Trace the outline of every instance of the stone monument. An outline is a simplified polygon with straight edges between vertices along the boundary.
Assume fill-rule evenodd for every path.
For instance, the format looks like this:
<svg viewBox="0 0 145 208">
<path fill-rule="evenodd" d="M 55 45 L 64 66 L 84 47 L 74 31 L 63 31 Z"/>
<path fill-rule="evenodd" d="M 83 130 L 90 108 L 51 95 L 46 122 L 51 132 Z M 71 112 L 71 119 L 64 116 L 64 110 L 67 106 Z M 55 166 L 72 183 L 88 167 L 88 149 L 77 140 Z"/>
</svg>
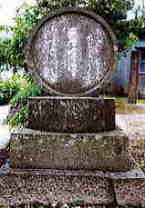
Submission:
<svg viewBox="0 0 145 208">
<path fill-rule="evenodd" d="M 109 78 L 115 67 L 114 40 L 115 38 L 112 31 L 104 20 L 100 17 L 95 15 L 90 12 L 81 10 L 65 10 L 46 18 L 38 25 L 31 38 L 27 47 L 26 54 L 26 62 L 29 70 L 33 73 L 35 78 L 37 81 L 51 97 L 35 98 L 29 98 L 30 113 L 27 127 L 32 129 L 50 132 L 69 133 L 93 133 L 115 129 L 115 124 L 114 101 L 111 99 L 98 99 L 92 95 L 96 95 L 103 85 Z"/>
<path fill-rule="evenodd" d="M 20 189 L 26 192 L 27 196 L 23 198 L 21 194 L 17 193 L 22 200 L 32 201 L 28 196 L 31 193 L 36 200 L 41 196 L 41 200 L 48 201 L 52 203 L 61 201 L 65 202 L 82 199 L 87 203 L 101 204 L 113 203 L 112 192 L 109 193 L 110 182 L 105 177 L 100 178 L 95 171 L 99 170 L 104 171 L 125 171 L 130 168 L 128 158 L 128 139 L 123 132 L 115 127 L 115 108 L 114 99 L 110 99 L 98 98 L 99 91 L 110 78 L 115 68 L 114 35 L 107 23 L 100 17 L 88 11 L 79 9 L 68 9 L 56 13 L 43 19 L 37 27 L 35 28 L 26 48 L 26 61 L 28 69 L 33 75 L 37 82 L 45 91 L 48 96 L 42 97 L 31 97 L 28 99 L 29 113 L 28 120 L 25 125 L 25 129 L 15 132 L 11 135 L 10 154 L 13 180 L 15 184 L 21 179 Z M 18 197 L 14 196 L 15 201 Z"/>
<path fill-rule="evenodd" d="M 102 87 L 102 85 L 110 76 L 110 74 L 115 68 L 114 43 L 115 39 L 114 35 L 110 28 L 107 24 L 101 17 L 97 16 L 90 12 L 82 10 L 74 10 L 70 9 L 70 10 L 58 12 L 57 14 L 44 18 L 34 31 L 28 45 L 26 55 L 26 61 L 29 70 L 33 72 L 34 76 L 47 92 L 52 95 L 77 97 L 90 95 L 93 91 L 97 92 L 97 89 Z"/>
</svg>

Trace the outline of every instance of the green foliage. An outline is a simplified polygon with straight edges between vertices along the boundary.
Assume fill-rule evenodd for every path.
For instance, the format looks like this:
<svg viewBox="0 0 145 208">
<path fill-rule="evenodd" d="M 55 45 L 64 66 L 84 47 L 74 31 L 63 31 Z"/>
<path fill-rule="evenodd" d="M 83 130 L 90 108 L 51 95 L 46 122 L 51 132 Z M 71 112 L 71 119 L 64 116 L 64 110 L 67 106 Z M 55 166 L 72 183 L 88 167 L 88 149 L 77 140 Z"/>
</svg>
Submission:
<svg viewBox="0 0 145 208">
<path fill-rule="evenodd" d="M 9 115 L 6 121 L 6 124 L 10 126 L 11 128 L 16 127 L 22 127 L 27 118 L 29 110 L 28 105 L 20 105 L 22 106 L 18 106 L 20 107 L 20 111 L 16 112 L 14 115 L 10 116 Z"/>
<path fill-rule="evenodd" d="M 130 21 L 130 32 L 132 32 L 138 37 L 144 36 L 145 39 L 145 13 L 143 13 L 143 16 L 140 16 L 135 19 Z"/>
<path fill-rule="evenodd" d="M 49 208 L 51 206 L 44 205 L 40 203 L 36 203 L 34 204 L 33 204 L 32 208 Z"/>
<path fill-rule="evenodd" d="M 109 0 L 111 1 L 105 0 L 67 0 L 37 0 L 37 5 L 33 6 L 30 6 L 25 3 L 17 12 L 15 19 L 15 25 L 12 27 L 8 27 L 0 26 L 0 31 L 12 32 L 12 39 L 0 39 L 0 65 L 6 64 L 13 67 L 14 71 L 16 71 L 20 68 L 26 68 L 24 61 L 24 49 L 33 26 L 39 22 L 42 17 L 49 14 L 57 9 L 65 8 L 70 7 L 81 7 L 89 9 L 102 16 L 109 22 L 117 36 L 118 39 L 122 41 L 123 44 L 126 44 L 126 41 L 129 35 L 129 29 L 128 24 L 124 21 L 120 21 L 120 19 L 125 18 L 127 11 L 133 7 L 133 0 Z"/>
<path fill-rule="evenodd" d="M 21 83 L 19 79 L 21 77 L 17 75 L 16 75 L 14 76 L 8 80 L 0 81 L 0 104 L 5 104 L 9 102 L 12 98 L 18 91 L 21 87 Z"/>
<path fill-rule="evenodd" d="M 21 75 L 17 73 L 15 73 L 10 79 L 2 81 L 4 80 L 1 80 L 0 83 L 0 104 L 5 104 L 10 102 L 12 104 L 19 104 L 21 103 L 30 96 L 37 96 L 41 94 L 41 90 L 39 86 L 35 84 L 30 75 L 29 74 L 25 75 Z"/>
<path fill-rule="evenodd" d="M 116 34 L 118 41 L 119 39 L 122 45 L 126 45 L 126 41 L 128 37 L 130 32 L 128 24 L 128 21 L 125 20 L 127 16 L 127 11 L 133 8 L 134 2 L 134 0 L 86 0 L 41 0 L 37 0 L 39 8 L 44 10 L 48 13 L 55 10 L 60 8 L 75 7 L 81 7 L 86 8 L 93 11 L 97 14 L 101 16 L 110 24 L 113 29 L 115 34 Z M 124 21 L 120 20 L 124 19 Z"/>
<path fill-rule="evenodd" d="M 126 13 L 126 12 L 133 7 L 134 1 L 132 0 L 109 0 L 111 1 L 105 0 L 66 0 L 35 0 L 38 2 L 38 6 L 41 8 L 46 8 L 50 11 L 55 10 L 59 8 L 74 7 L 86 7 L 91 9 L 104 17 L 110 17 L 111 19 L 121 17 L 127 14 Z"/>
<path fill-rule="evenodd" d="M 138 38 L 134 33 L 130 33 L 128 39 L 126 41 L 126 47 L 128 48 L 132 48 L 135 44 L 138 39 Z"/>
<path fill-rule="evenodd" d="M 13 37 L 11 43 L 11 60 L 12 64 L 20 67 L 24 67 L 24 50 L 26 43 L 31 31 L 34 24 L 38 23 L 38 21 L 41 17 L 41 15 L 39 15 L 39 9 L 36 7 L 30 6 L 32 7 L 28 7 L 28 5 L 23 5 L 23 7 L 19 9 L 19 11 L 15 19 L 15 24 L 13 28 L 12 27 Z"/>
<path fill-rule="evenodd" d="M 143 6 L 139 6 L 135 9 L 134 14 L 135 18 L 129 21 L 128 26 L 128 30 L 129 32 L 134 34 L 137 37 L 141 39 L 145 39 L 145 6 L 143 2 L 142 5 Z"/>
<path fill-rule="evenodd" d="M 11 104 L 20 104 L 24 102 L 28 97 L 33 96 L 37 96 L 41 95 L 41 90 L 39 86 L 35 84 L 31 78 L 28 75 L 26 76 L 27 75 L 23 76 L 21 80 L 20 81 L 21 85 L 20 83 L 20 87 L 17 93 L 13 97 L 10 101 Z"/>
<path fill-rule="evenodd" d="M 21 75 L 16 73 L 11 79 L 6 81 L 2 82 L 2 86 L 1 89 L 7 89 L 8 95 L 9 96 L 7 100 L 7 102 L 9 102 L 14 105 L 15 105 L 16 109 L 16 112 L 12 113 L 12 115 L 9 115 L 9 116 L 6 122 L 10 127 L 19 126 L 17 127 L 23 126 L 25 120 L 26 120 L 28 113 L 28 106 L 26 103 L 28 97 L 33 96 L 38 96 L 42 94 L 41 89 L 38 85 L 36 85 L 32 78 L 29 74 L 25 75 Z M 10 92 L 13 92 L 13 91 L 15 92 L 10 94 Z M 7 93 L 3 94 L 6 95 Z"/>
<path fill-rule="evenodd" d="M 0 71 L 3 71 L 4 67 L 3 66 L 8 64 L 9 62 L 10 64 L 10 58 L 9 54 L 10 50 L 9 52 L 10 48 L 9 47 L 11 43 L 11 40 L 6 38 L 0 38 Z M 7 69 L 9 69 L 8 67 Z"/>
<path fill-rule="evenodd" d="M 69 205 L 70 208 L 73 207 L 75 207 L 80 206 L 84 204 L 84 201 L 82 200 L 76 200 L 71 203 Z"/>
<path fill-rule="evenodd" d="M 0 38 L 0 66 L 3 66 L 3 64 L 8 64 L 14 68 L 14 71 L 18 71 L 21 68 L 25 67 L 24 60 L 24 50 L 26 43 L 31 31 L 34 24 L 38 23 L 39 19 L 43 16 L 42 15 L 38 13 L 40 13 L 38 8 L 34 6 L 29 6 L 26 4 L 24 4 L 18 11 L 16 16 L 15 19 L 15 25 L 12 27 L 8 27 L 0 26 L 0 31 L 4 32 L 8 32 L 12 34 L 12 38 Z"/>
</svg>

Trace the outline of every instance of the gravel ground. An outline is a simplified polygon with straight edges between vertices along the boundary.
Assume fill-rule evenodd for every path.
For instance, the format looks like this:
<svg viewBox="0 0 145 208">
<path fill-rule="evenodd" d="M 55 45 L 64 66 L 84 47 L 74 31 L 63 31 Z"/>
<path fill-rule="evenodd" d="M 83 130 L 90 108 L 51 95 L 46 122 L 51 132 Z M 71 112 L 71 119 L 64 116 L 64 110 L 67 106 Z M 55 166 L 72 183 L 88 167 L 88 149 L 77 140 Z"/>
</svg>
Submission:
<svg viewBox="0 0 145 208">
<path fill-rule="evenodd" d="M 135 114 L 129 114 L 123 115 L 125 114 L 120 114 L 116 115 L 116 125 L 123 129 L 129 137 L 130 140 L 138 139 L 143 138 L 145 139 L 145 114 L 137 114 L 133 113 Z"/>
<path fill-rule="evenodd" d="M 116 115 L 116 123 L 118 127 L 122 128 L 127 135 L 128 135 L 129 141 L 129 151 L 132 158 L 136 163 L 136 166 L 145 168 L 145 114 L 137 114 L 133 113 L 135 114 L 120 115 Z"/>
</svg>

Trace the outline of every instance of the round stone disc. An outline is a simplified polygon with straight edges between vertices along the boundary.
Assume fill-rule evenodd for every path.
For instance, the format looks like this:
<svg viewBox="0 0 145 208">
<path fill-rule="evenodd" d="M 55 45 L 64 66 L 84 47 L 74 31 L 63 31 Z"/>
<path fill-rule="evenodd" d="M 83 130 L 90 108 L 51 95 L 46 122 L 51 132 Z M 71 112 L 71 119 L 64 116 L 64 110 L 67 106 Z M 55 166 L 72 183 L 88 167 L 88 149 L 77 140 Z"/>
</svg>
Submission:
<svg viewBox="0 0 145 208">
<path fill-rule="evenodd" d="M 52 95 L 71 96 L 83 96 L 101 87 L 108 78 L 114 67 L 115 60 L 114 55 L 114 35 L 107 23 L 99 16 L 87 11 L 70 9 L 72 10 L 65 10 L 48 17 L 44 18 L 34 31 L 27 48 L 26 55 L 26 61 L 29 70 L 33 72 L 35 77 L 45 90 Z"/>
</svg>

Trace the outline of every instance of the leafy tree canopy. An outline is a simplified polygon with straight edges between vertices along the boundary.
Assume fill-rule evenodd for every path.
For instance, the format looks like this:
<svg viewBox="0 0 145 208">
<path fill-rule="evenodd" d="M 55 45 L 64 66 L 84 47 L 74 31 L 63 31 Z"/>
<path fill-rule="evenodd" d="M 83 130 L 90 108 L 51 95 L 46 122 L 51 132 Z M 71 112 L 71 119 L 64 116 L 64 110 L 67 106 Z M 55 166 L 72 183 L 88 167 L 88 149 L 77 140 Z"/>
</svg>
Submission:
<svg viewBox="0 0 145 208">
<path fill-rule="evenodd" d="M 145 5 L 142 6 L 144 7 L 138 7 L 135 12 L 135 19 L 131 20 L 130 23 L 130 31 L 131 31 L 137 36 L 142 39 L 145 39 Z"/>
<path fill-rule="evenodd" d="M 14 26 L 9 27 L 7 26 L 0 26 L 0 31 L 4 31 L 7 33 L 12 33 L 12 38 L 6 38 L 4 37 L 0 38 L 0 67 L 1 71 L 3 69 L 3 65 L 4 63 L 9 66 L 11 67 L 12 66 L 16 72 L 19 68 L 23 68 L 24 66 L 24 48 L 31 31 L 33 25 L 38 23 L 39 18 L 41 18 L 41 16 L 39 16 L 39 9 L 35 6 L 31 6 L 31 7 L 26 4 L 24 4 L 17 12 L 17 14 L 15 18 L 15 22 Z"/>
<path fill-rule="evenodd" d="M 121 43 L 122 46 L 127 45 L 127 43 L 130 32 L 129 22 L 125 20 L 127 16 L 127 11 L 133 8 L 134 4 L 134 0 L 52 0 L 36 0 L 39 8 L 46 14 L 52 11 L 54 11 L 61 8 L 74 7 L 81 7 L 89 9 L 93 11 L 97 14 L 103 17 L 111 26 L 118 39 Z"/>
<path fill-rule="evenodd" d="M 134 0 L 52 0 L 37 0 L 38 6 L 41 8 L 47 8 L 49 11 L 61 8 L 72 7 L 85 7 L 89 8 L 98 14 L 99 14 L 110 21 L 126 17 L 126 12 L 133 7 L 134 3 Z"/>
<path fill-rule="evenodd" d="M 25 4 L 20 8 L 18 9 L 17 14 L 15 18 L 15 24 L 12 28 L 7 28 L 13 33 L 13 37 L 8 40 L 0 40 L 0 60 L 3 64 L 3 60 L 7 60 L 10 65 L 15 66 L 16 70 L 20 67 L 25 67 L 24 60 L 24 48 L 30 34 L 32 27 L 39 22 L 42 17 L 58 9 L 69 7 L 81 7 L 89 9 L 102 16 L 106 19 L 106 20 L 112 27 L 117 37 L 117 39 L 121 40 L 123 44 L 126 44 L 127 36 L 128 38 L 130 32 L 128 27 L 129 23 L 125 21 L 126 14 L 128 10 L 132 8 L 134 4 L 134 0 L 36 0 L 37 4 L 34 6 L 30 6 Z M 0 27 L 0 31 L 1 30 L 5 29 Z M 3 54 L 3 48 L 5 52 Z M 124 20 L 122 21 L 123 17 Z"/>
</svg>

